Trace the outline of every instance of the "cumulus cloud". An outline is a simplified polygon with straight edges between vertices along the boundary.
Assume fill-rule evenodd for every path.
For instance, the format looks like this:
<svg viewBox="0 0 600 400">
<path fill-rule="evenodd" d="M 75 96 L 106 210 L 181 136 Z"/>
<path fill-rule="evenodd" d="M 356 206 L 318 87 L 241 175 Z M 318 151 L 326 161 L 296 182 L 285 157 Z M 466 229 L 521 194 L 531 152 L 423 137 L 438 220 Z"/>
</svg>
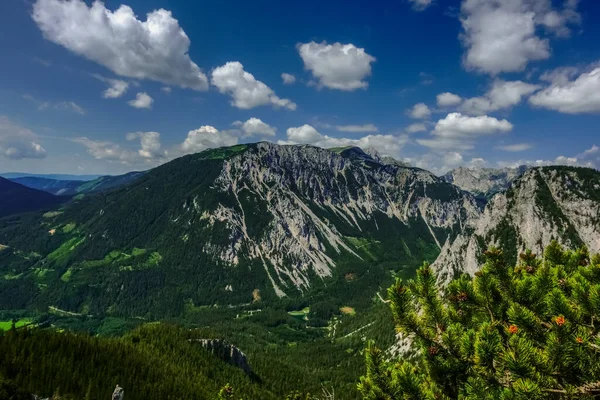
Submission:
<svg viewBox="0 0 600 400">
<path fill-rule="evenodd" d="M 190 40 L 170 11 L 160 9 L 148 13 L 145 21 L 138 20 L 130 6 L 122 5 L 113 12 L 105 7 L 101 1 L 94 1 L 90 7 L 82 0 L 38 0 L 34 3 L 32 16 L 46 39 L 107 68 L 118 75 L 131 78 L 152 80 L 171 85 L 203 91 L 208 89 L 208 78 L 191 59 L 189 55 Z"/>
<path fill-rule="evenodd" d="M 512 107 L 520 103 L 524 97 L 526 97 L 539 90 L 540 86 L 519 81 L 511 81 L 495 80 L 492 86 L 484 96 L 467 99 L 462 103 L 461 110 L 466 113 L 473 115 L 484 115 L 491 112 Z"/>
<path fill-rule="evenodd" d="M 12 121 L 6 116 L 0 116 L 0 154 L 9 159 L 18 160 L 29 158 L 36 159 L 40 159 L 46 157 L 46 150 L 39 144 L 39 138 L 35 133 L 28 129 L 20 126 Z"/>
<path fill-rule="evenodd" d="M 461 36 L 462 41 L 467 50 L 464 59 L 466 67 L 494 75 L 505 72 L 514 72 L 523 71 L 530 61 L 544 60 L 550 57 L 550 47 L 548 38 L 539 37 L 538 26 L 545 27 L 548 31 L 553 32 L 560 36 L 567 36 L 570 31 L 568 25 L 579 23 L 579 16 L 576 11 L 577 1 L 567 0 L 563 10 L 558 11 L 552 8 L 552 0 L 463 0 L 460 17 L 464 32 Z"/>
<path fill-rule="evenodd" d="M 363 133 L 376 132 L 379 130 L 378 129 L 375 125 L 371 124 L 367 124 L 363 125 L 342 125 L 344 126 L 339 125 L 335 127 L 337 131 L 343 132 L 354 133 Z"/>
<path fill-rule="evenodd" d="M 80 137 L 72 139 L 72 141 L 85 147 L 90 155 L 96 159 L 114 161 L 119 161 L 125 164 L 129 163 L 136 157 L 136 153 L 124 149 L 119 145 L 109 141 L 102 141 L 90 139 L 86 137 Z"/>
<path fill-rule="evenodd" d="M 489 116 L 482 116 L 472 117 L 464 115 L 460 113 L 450 113 L 444 119 L 440 119 L 431 133 L 433 138 L 429 139 L 418 139 L 417 143 L 436 150 L 446 150 L 450 149 L 467 150 L 474 148 L 473 144 L 476 139 L 483 136 L 489 136 L 508 132 L 513 129 L 513 125 L 505 119 L 500 120 Z"/>
<path fill-rule="evenodd" d="M 428 106 L 424 103 L 419 103 L 414 105 L 411 109 L 407 110 L 408 115 L 412 118 L 417 119 L 426 119 L 430 117 L 431 115 L 431 111 Z"/>
<path fill-rule="evenodd" d="M 428 129 L 424 123 L 414 123 L 405 128 L 405 131 L 409 133 L 413 133 L 425 131 Z"/>
<path fill-rule="evenodd" d="M 284 84 L 293 84 L 296 82 L 296 78 L 294 75 L 287 73 L 282 73 L 281 76 L 282 79 Z"/>
<path fill-rule="evenodd" d="M 151 108 L 154 101 L 153 98 L 146 93 L 145 92 L 141 92 L 137 94 L 135 99 L 128 102 L 128 104 L 132 106 L 133 107 L 141 109 L 149 109 Z"/>
<path fill-rule="evenodd" d="M 356 139 L 331 137 L 320 133 L 311 125 L 306 124 L 299 127 L 292 127 L 287 129 L 287 141 L 280 141 L 279 144 L 308 144 L 323 148 L 327 148 L 351 146 L 356 146 L 364 149 L 373 148 L 379 152 L 382 156 L 389 156 L 398 157 L 402 148 L 409 140 L 407 135 L 384 135 L 380 134 L 374 135 L 369 135 Z"/>
<path fill-rule="evenodd" d="M 125 81 L 116 79 L 107 78 L 97 74 L 92 74 L 93 77 L 109 85 L 109 86 L 103 93 L 103 98 L 119 98 L 125 94 L 129 87 L 129 83 Z"/>
<path fill-rule="evenodd" d="M 276 134 L 276 129 L 268 124 L 257 118 L 251 118 L 246 121 L 242 123 L 241 121 L 236 121 L 233 125 L 239 126 L 242 132 L 243 137 L 260 136 L 267 136 L 274 137 Z"/>
<path fill-rule="evenodd" d="M 272 89 L 262 82 L 257 80 L 251 73 L 245 71 L 243 65 L 239 62 L 228 62 L 224 65 L 216 68 L 212 71 L 212 84 L 217 87 L 220 92 L 228 94 L 232 97 L 232 105 L 241 109 L 250 109 L 264 105 L 271 105 L 276 108 L 282 107 L 291 110 L 296 110 L 296 104 L 288 99 L 282 99 L 277 96 Z"/>
<path fill-rule="evenodd" d="M 462 102 L 462 98 L 459 96 L 455 94 L 448 92 L 444 92 L 446 93 L 441 93 L 436 96 L 437 103 L 438 107 L 450 107 L 458 105 Z"/>
<path fill-rule="evenodd" d="M 136 132 L 134 133 L 130 133 L 126 135 L 126 139 L 129 141 L 140 139 L 141 148 L 137 151 L 139 156 L 145 159 L 159 159 L 164 157 L 165 155 L 164 151 L 161 150 L 160 133 L 156 132 Z"/>
<path fill-rule="evenodd" d="M 512 152 L 521 152 L 529 149 L 532 148 L 532 145 L 527 143 L 520 143 L 516 144 L 500 146 L 497 146 L 496 148 L 503 151 Z"/>
<path fill-rule="evenodd" d="M 168 86 L 163 86 L 165 87 L 161 87 L 161 91 L 167 94 L 170 94 L 172 92 L 172 88 Z"/>
<path fill-rule="evenodd" d="M 144 164 L 156 165 L 167 160 L 167 152 L 162 149 L 159 132 L 135 132 L 126 134 L 126 140 L 131 142 L 139 139 L 140 143 L 140 147 L 137 151 L 128 148 L 124 148 L 120 145 L 111 141 L 95 140 L 85 137 L 79 137 L 70 140 L 85 147 L 90 155 L 96 159 L 112 162 L 117 162 L 125 165 Z"/>
<path fill-rule="evenodd" d="M 180 146 L 181 151 L 185 154 L 196 153 L 207 149 L 234 145 L 238 143 L 238 136 L 228 131 L 220 131 L 211 126 L 203 126 L 197 129 L 189 131 L 185 140 Z"/>
<path fill-rule="evenodd" d="M 528 100 L 532 105 L 558 111 L 562 113 L 571 114 L 596 113 L 600 113 L 600 68 L 596 68 L 588 72 L 583 72 L 574 80 L 570 79 L 574 70 L 563 70 L 544 76 L 553 83 L 533 96 Z"/>
<path fill-rule="evenodd" d="M 376 62 L 375 58 L 367 53 L 364 48 L 359 48 L 352 44 L 343 44 L 339 43 L 329 44 L 325 42 L 320 43 L 312 42 L 297 45 L 298 51 L 304 63 L 305 69 L 310 71 L 317 82 L 317 86 L 346 91 L 351 91 L 359 89 L 365 89 L 369 86 L 366 78 L 371 75 L 371 63 Z"/>
<path fill-rule="evenodd" d="M 416 11 L 422 11 L 429 7 L 429 6 L 433 4 L 433 0 L 407 0 L 412 4 L 412 8 Z"/>
</svg>

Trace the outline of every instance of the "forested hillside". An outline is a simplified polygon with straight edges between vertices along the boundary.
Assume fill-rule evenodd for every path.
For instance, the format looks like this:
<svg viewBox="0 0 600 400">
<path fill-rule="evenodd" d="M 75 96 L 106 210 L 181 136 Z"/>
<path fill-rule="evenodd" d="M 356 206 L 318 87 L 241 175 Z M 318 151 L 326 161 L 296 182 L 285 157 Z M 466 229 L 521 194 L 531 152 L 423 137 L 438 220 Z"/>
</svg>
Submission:
<svg viewBox="0 0 600 400">
<path fill-rule="evenodd" d="M 65 200 L 45 192 L 29 188 L 0 177 L 0 218 L 9 215 L 38 210 L 42 210 L 51 208 L 61 204 Z"/>
</svg>

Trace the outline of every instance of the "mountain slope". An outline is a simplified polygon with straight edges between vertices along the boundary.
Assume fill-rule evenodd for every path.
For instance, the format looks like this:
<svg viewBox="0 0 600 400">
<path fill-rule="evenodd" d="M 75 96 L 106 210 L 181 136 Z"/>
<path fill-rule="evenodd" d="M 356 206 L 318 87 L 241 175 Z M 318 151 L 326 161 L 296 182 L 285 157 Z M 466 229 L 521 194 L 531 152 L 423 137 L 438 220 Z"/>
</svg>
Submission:
<svg viewBox="0 0 600 400">
<path fill-rule="evenodd" d="M 68 196 L 87 193 L 103 191 L 112 189 L 129 184 L 144 174 L 144 172 L 131 172 L 123 175 L 113 176 L 102 176 L 88 181 L 80 180 L 62 180 L 39 177 L 34 176 L 11 178 L 12 181 L 31 188 L 41 190 L 56 195 Z"/>
<path fill-rule="evenodd" d="M 521 176 L 528 168 L 527 166 L 521 166 L 517 168 L 505 168 L 501 169 L 483 168 L 470 168 L 460 167 L 450 171 L 442 177 L 445 181 L 453 184 L 464 190 L 484 199 L 489 199 L 497 193 L 508 189 L 513 181 Z"/>
<path fill-rule="evenodd" d="M 335 152 L 308 146 L 280 146 L 266 143 L 211 150 L 181 158 L 150 171 L 128 186 L 75 201 L 60 214 L 34 221 L 0 222 L 0 243 L 11 246 L 12 252 L 5 252 L 5 274 L 20 277 L 4 286 L 25 285 L 19 290 L 36 293 L 35 298 L 19 305 L 55 306 L 73 312 L 163 316 L 180 315 L 199 306 L 218 304 L 239 304 L 312 294 L 354 303 L 349 305 L 369 304 L 372 293 L 392 280 L 390 273 L 410 274 L 423 260 L 434 261 L 443 243 L 461 232 L 462 227 L 478 210 L 472 197 L 426 171 L 379 163 L 360 149 L 353 148 Z M 30 253 L 40 256 L 24 260 L 18 255 Z"/>
<path fill-rule="evenodd" d="M 68 195 L 73 194 L 78 186 L 82 185 L 85 181 L 59 180 L 37 177 L 20 177 L 16 178 L 11 178 L 10 180 L 21 185 L 34 189 L 39 190 L 56 195 Z"/>
<path fill-rule="evenodd" d="M 519 252 L 529 249 L 539 254 L 553 239 L 570 248 L 585 244 L 593 254 L 600 252 L 600 172 L 591 169 L 559 166 L 553 167 L 534 168 L 525 172 L 522 177 L 516 180 L 508 191 L 498 194 L 492 198 L 479 218 L 471 220 L 464 232 L 455 239 L 446 243 L 439 257 L 433 265 L 440 275 L 441 280 L 447 280 L 460 270 L 472 274 L 477 270 L 482 252 L 491 244 L 505 249 L 505 256 L 510 263 L 514 263 Z"/>
<path fill-rule="evenodd" d="M 45 192 L 29 188 L 0 177 L 0 217 L 25 212 L 49 208 L 59 204 L 64 200 Z"/>
</svg>

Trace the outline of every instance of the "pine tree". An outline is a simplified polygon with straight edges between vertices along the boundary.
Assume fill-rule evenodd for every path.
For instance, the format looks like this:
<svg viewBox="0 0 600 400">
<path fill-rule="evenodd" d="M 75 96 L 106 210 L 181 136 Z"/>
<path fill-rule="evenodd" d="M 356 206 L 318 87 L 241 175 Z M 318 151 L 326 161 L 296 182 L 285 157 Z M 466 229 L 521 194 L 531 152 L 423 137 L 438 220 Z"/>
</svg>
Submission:
<svg viewBox="0 0 600 400">
<path fill-rule="evenodd" d="M 554 241 L 546 250 L 542 260 L 529 250 L 521 254 L 516 267 L 507 266 L 501 250 L 493 248 L 485 252 L 485 266 L 472 278 L 464 274 L 444 288 L 438 287 L 433 270 L 427 264 L 419 269 L 415 279 L 407 282 L 399 280 L 387 291 L 398 332 L 411 339 L 414 354 L 396 362 L 387 361 L 388 355 L 371 343 L 366 350 L 366 372 L 358 386 L 364 398 L 370 400 L 424 399 L 547 399 L 600 398 L 600 256 L 591 258 L 586 248 L 566 252 Z"/>
</svg>

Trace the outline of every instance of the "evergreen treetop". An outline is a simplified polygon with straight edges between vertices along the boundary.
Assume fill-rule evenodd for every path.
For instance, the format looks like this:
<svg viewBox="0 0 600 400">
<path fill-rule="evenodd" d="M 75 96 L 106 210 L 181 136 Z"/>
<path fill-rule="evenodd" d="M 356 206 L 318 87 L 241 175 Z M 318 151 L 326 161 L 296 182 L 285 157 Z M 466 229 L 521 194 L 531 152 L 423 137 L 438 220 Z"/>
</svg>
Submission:
<svg viewBox="0 0 600 400">
<path fill-rule="evenodd" d="M 365 400 L 421 399 L 600 399 L 600 256 L 591 258 L 586 248 L 565 252 L 557 242 L 548 245 L 542 260 L 530 251 L 521 254 L 515 267 L 506 265 L 501 250 L 493 248 L 485 252 L 485 265 L 473 278 L 464 275 L 456 279 L 445 289 L 438 287 L 434 272 L 427 264 L 418 270 L 416 278 L 406 282 L 399 279 L 388 291 L 397 331 L 410 338 L 415 355 L 396 361 L 388 361 L 386 353 L 370 344 L 366 353 L 367 372 L 358 385 Z"/>
</svg>

